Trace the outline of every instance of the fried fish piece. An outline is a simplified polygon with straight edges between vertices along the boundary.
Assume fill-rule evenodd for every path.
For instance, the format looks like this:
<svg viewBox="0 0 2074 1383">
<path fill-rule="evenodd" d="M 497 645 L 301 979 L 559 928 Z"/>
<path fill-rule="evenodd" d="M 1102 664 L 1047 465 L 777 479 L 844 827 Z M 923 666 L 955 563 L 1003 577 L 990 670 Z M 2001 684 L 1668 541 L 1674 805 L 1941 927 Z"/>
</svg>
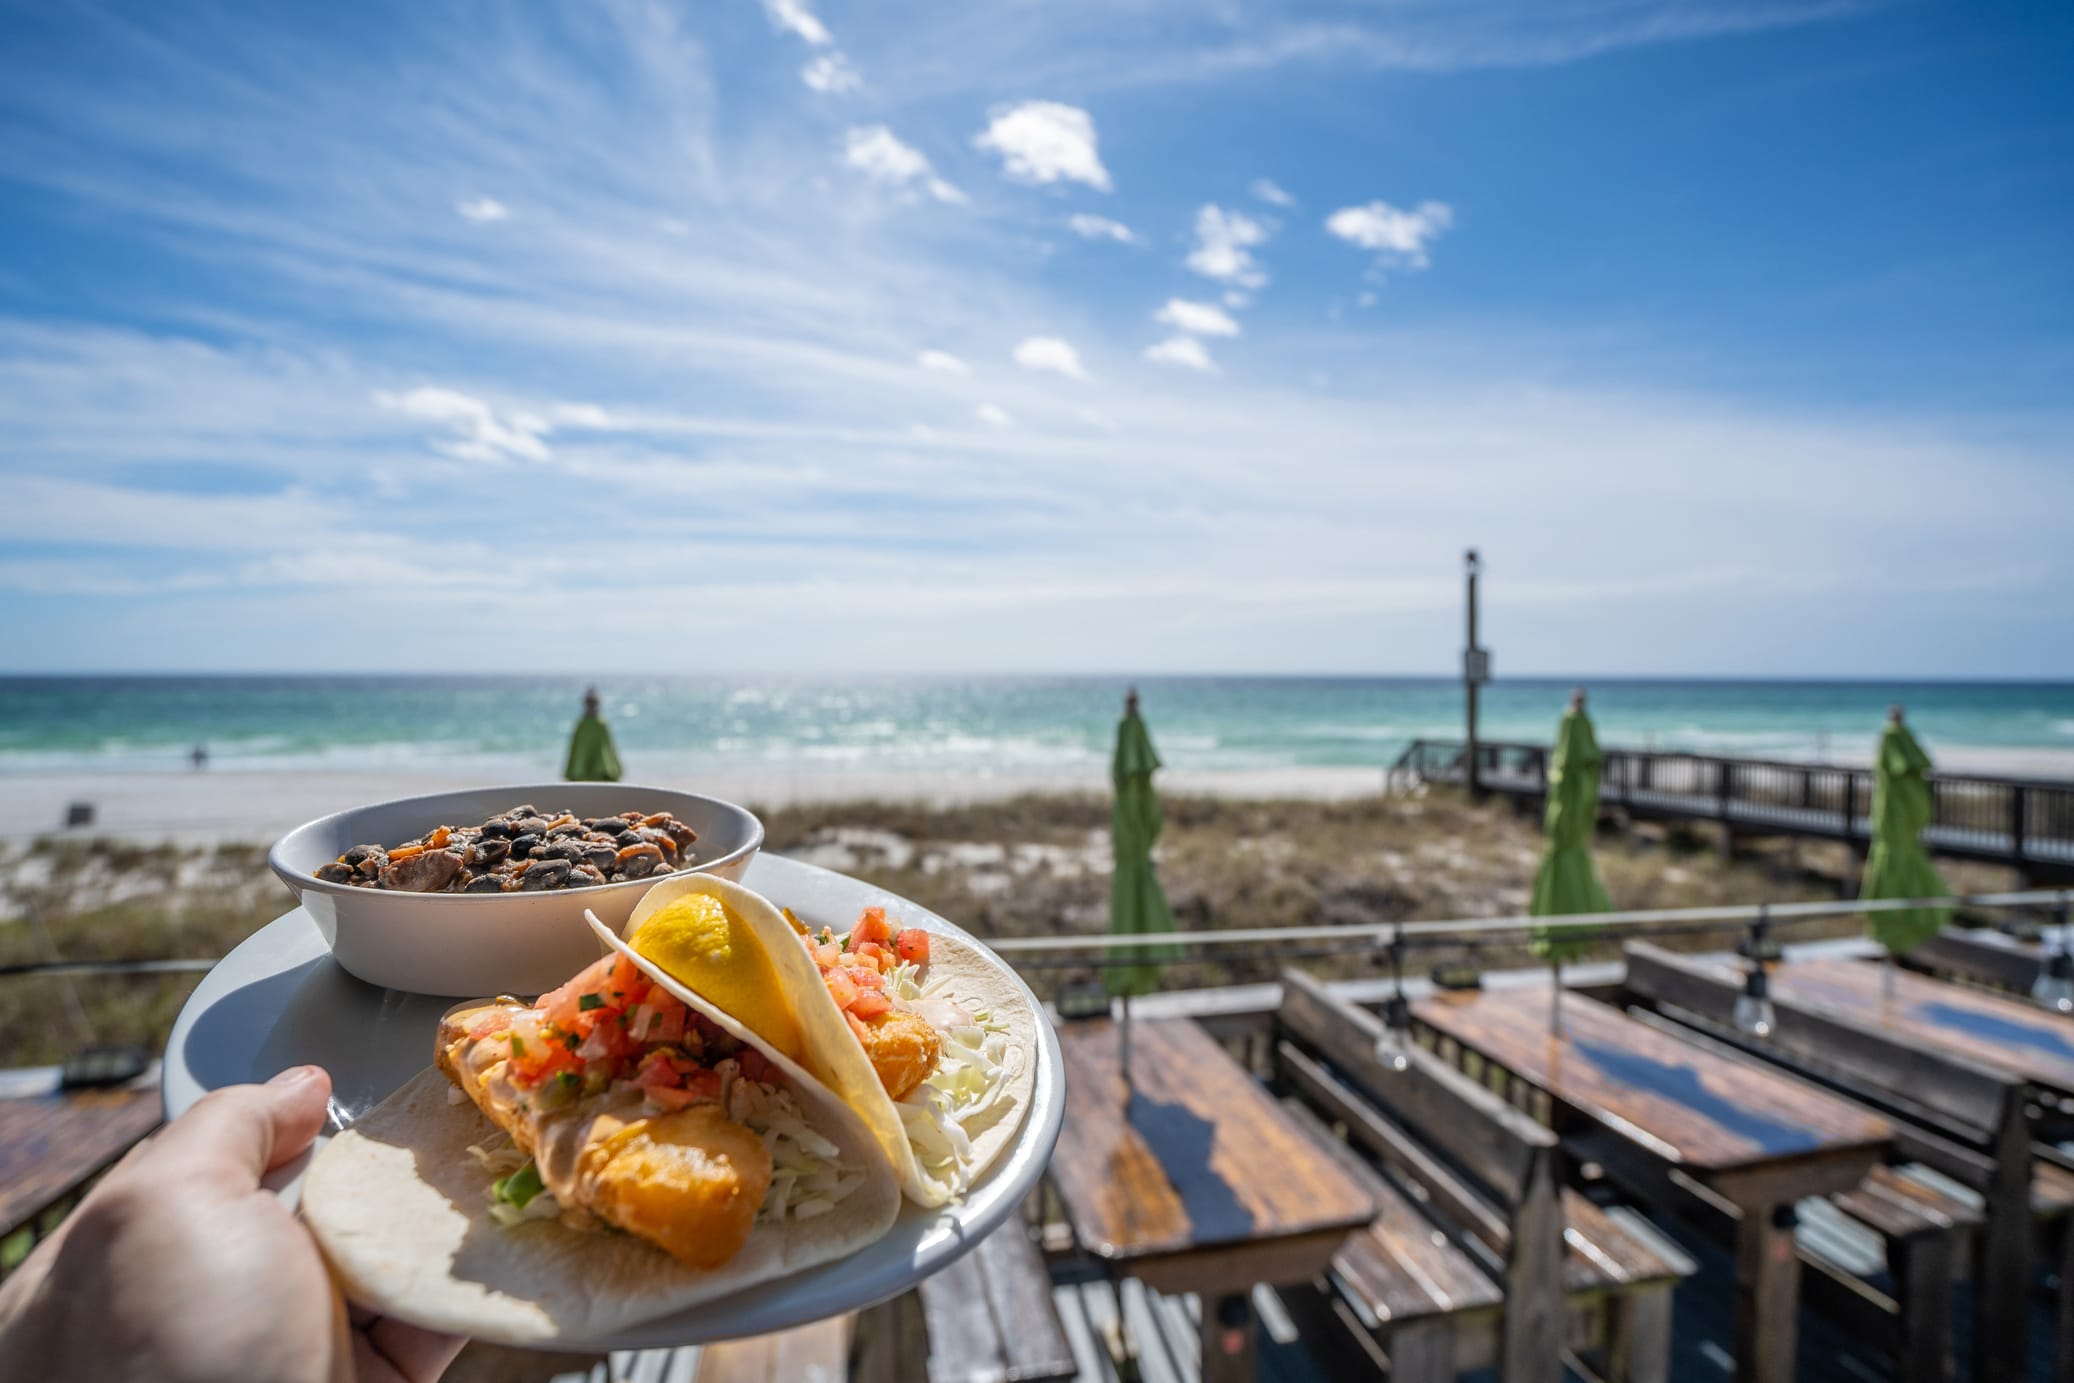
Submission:
<svg viewBox="0 0 2074 1383">
<path fill-rule="evenodd" d="M 934 1071 L 941 1054 L 941 1038 L 934 1026 L 915 1013 L 893 1009 L 870 1020 L 861 1020 L 853 1026 L 871 1064 L 892 1101 L 900 1101 Z"/>
<path fill-rule="evenodd" d="M 509 1002 L 456 1009 L 443 1020 L 436 1056 L 439 1068 L 534 1160 L 543 1184 L 562 1206 L 580 1209 L 656 1245 L 693 1268 L 708 1269 L 729 1262 L 748 1238 L 773 1177 L 771 1154 L 758 1134 L 727 1118 L 717 1104 L 703 1103 L 658 1115 L 646 1115 L 642 1094 L 631 1090 L 579 1098 L 557 1109 L 544 1109 L 511 1081 L 508 1043 L 467 1035 L 477 1020 L 498 1007 L 523 1007 Z"/>
</svg>

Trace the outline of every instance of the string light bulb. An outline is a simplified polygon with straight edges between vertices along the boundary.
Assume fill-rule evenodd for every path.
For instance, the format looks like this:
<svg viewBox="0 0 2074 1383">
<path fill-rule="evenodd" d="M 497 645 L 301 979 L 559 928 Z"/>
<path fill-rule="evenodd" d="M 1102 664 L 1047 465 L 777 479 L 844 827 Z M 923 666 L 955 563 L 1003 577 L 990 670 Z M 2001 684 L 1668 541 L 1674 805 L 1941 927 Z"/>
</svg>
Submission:
<svg viewBox="0 0 2074 1383">
<path fill-rule="evenodd" d="M 1743 991 L 1735 1000 L 1732 1012 L 1732 1024 L 1739 1032 L 1760 1040 L 1769 1038 L 1777 1025 L 1777 1014 L 1769 995 L 1765 961 L 1767 956 L 1769 923 L 1768 906 L 1760 905 L 1756 919 L 1752 924 L 1749 944 L 1750 964 Z"/>
</svg>

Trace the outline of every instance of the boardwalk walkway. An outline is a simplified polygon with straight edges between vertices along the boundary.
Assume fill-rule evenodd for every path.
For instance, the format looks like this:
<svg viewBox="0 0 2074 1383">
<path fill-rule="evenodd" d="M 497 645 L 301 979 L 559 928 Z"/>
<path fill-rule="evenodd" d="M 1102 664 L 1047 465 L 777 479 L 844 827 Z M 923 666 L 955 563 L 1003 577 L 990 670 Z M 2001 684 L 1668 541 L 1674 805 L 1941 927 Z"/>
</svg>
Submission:
<svg viewBox="0 0 2074 1383">
<path fill-rule="evenodd" d="M 1607 748 L 1601 781 L 1601 807 L 1641 819 L 1710 822 L 1723 826 L 1733 836 L 1787 835 L 1844 842 L 1860 849 L 1869 844 L 1872 770 L 1833 764 L 1726 758 L 1689 753 Z M 1936 816 L 1922 839 L 1937 854 L 2012 866 L 2039 884 L 2074 879 L 2074 782 L 1937 773 L 1930 778 Z M 1542 745 L 1483 742 L 1478 745 L 1478 784 L 1485 792 L 1538 803 L 1546 792 L 1548 749 Z M 1414 740 L 1390 771 L 1390 783 L 1400 787 L 1427 781 L 1465 784 L 1467 756 L 1462 741 Z"/>
</svg>

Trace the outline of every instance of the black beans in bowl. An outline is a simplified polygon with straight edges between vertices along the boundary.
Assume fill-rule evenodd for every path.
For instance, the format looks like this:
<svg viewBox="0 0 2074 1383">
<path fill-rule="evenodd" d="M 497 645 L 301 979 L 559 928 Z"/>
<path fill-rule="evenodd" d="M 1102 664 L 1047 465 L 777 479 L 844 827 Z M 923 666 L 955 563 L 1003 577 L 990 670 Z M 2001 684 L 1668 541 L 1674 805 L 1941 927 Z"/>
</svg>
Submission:
<svg viewBox="0 0 2074 1383">
<path fill-rule="evenodd" d="M 336 884 L 403 892 L 491 893 L 580 888 L 660 876 L 692 866 L 697 832 L 667 812 L 645 814 L 638 811 L 580 819 L 571 812 L 542 812 L 527 803 L 470 826 L 440 826 L 417 839 L 392 846 L 358 845 L 313 871 L 316 879 Z"/>
</svg>

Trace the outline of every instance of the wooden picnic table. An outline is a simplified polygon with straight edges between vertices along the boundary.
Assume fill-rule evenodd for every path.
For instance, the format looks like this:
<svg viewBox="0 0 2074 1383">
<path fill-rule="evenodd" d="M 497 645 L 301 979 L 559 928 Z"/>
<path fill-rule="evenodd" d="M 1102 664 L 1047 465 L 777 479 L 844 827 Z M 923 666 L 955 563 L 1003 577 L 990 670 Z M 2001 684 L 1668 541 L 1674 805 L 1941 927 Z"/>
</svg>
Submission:
<svg viewBox="0 0 2074 1383">
<path fill-rule="evenodd" d="M 1560 1007 L 1565 1028 L 1560 1040 L 1550 1034 L 1550 987 L 1437 994 L 1413 1004 L 1414 1019 L 1524 1080 L 1549 1096 L 1560 1132 L 1585 1122 L 1714 1192 L 1737 1211 L 1738 1281 L 1735 1376 L 1742 1383 L 1785 1383 L 1793 1378 L 1799 1267 L 1794 1238 L 1796 1201 L 1854 1188 L 1881 1159 L 1893 1131 L 1881 1117 L 1778 1073 L 1704 1050 L 1586 997 L 1565 994 Z"/>
<path fill-rule="evenodd" d="M 1775 1002 L 1821 1011 L 1914 1045 L 1926 1046 L 2010 1072 L 2065 1100 L 2074 1100 L 2074 1022 L 2035 1004 L 1897 969 L 1892 999 L 1887 998 L 1883 965 L 1844 959 L 1790 960 L 1770 967 L 1770 989 Z"/>
<path fill-rule="evenodd" d="M 67 1197 L 160 1125 L 164 1116 L 155 1068 L 127 1086 L 65 1093 L 58 1087 L 58 1067 L 11 1072 L 0 1088 L 0 1238 L 32 1222 L 47 1208 Z"/>
<path fill-rule="evenodd" d="M 1307 1282 L 1323 1272 L 1349 1233 L 1371 1221 L 1377 1210 L 1369 1194 L 1274 1101 L 1257 1081 L 1191 1020 L 1138 1021 L 1131 1026 L 1131 1085 L 1122 1079 L 1117 1028 L 1107 1020 L 1066 1026 L 1060 1035 L 1066 1070 L 1067 1110 L 1050 1173 L 1080 1245 L 1118 1272 L 1137 1277 L 1154 1290 L 1202 1294 L 1202 1371 L 1206 1383 L 1231 1383 L 1254 1375 L 1257 1331 L 1248 1296 L 1254 1284 Z"/>
</svg>

